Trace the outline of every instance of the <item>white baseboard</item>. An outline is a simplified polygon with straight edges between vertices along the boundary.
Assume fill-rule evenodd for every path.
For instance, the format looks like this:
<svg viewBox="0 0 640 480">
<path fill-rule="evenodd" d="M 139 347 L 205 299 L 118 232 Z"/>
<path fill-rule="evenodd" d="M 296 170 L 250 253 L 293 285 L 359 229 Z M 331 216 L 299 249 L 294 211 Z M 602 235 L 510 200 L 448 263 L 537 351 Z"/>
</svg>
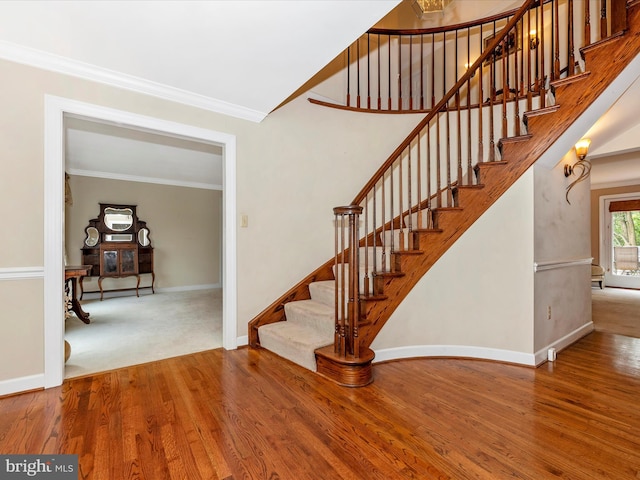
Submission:
<svg viewBox="0 0 640 480">
<path fill-rule="evenodd" d="M 593 331 L 595 327 L 592 321 L 590 321 L 577 329 L 561 338 L 537 351 L 535 354 L 535 364 L 539 365 L 543 363 L 547 360 L 548 356 L 547 356 L 549 348 L 555 348 L 556 352 L 560 352 L 562 350 Z"/>
<path fill-rule="evenodd" d="M 214 284 L 209 284 L 193 285 L 173 287 L 159 288 L 155 288 L 156 292 L 175 292 L 190 291 L 201 290 L 216 289 L 220 289 L 223 287 L 219 282 Z"/>
<path fill-rule="evenodd" d="M 570 333 L 537 351 L 535 354 L 482 347 L 454 345 L 422 345 L 376 350 L 374 363 L 400 359 L 427 357 L 453 357 L 483 359 L 532 366 L 538 366 L 547 360 L 547 353 L 549 348 L 555 348 L 559 352 L 594 330 L 593 322 L 589 322 Z"/>
<path fill-rule="evenodd" d="M 496 349 L 484 347 L 457 345 L 419 345 L 377 350 L 376 349 L 374 363 L 392 360 L 420 357 L 454 357 L 483 359 L 531 366 L 535 366 L 535 358 L 533 354 L 500 349 Z"/>
<path fill-rule="evenodd" d="M 236 340 L 238 348 L 240 346 L 244 346 L 248 345 L 248 335 L 243 336 L 237 337 L 237 340 Z"/>
<path fill-rule="evenodd" d="M 0 396 L 24 392 L 31 390 L 44 388 L 44 374 L 38 374 L 29 376 L 16 378 L 4 381 L 0 381 Z"/>
<path fill-rule="evenodd" d="M 214 289 L 221 289 L 222 287 L 220 283 L 213 284 L 195 285 L 174 287 L 160 288 L 155 288 L 155 293 L 181 292 Z M 115 291 L 105 290 L 102 298 L 114 298 L 135 295 L 135 287 L 134 289 L 123 291 Z M 85 292 L 83 295 L 83 300 L 100 299 L 100 292 Z M 141 286 L 139 289 L 139 295 L 145 295 L 152 294 L 152 290 L 147 286 Z"/>
</svg>

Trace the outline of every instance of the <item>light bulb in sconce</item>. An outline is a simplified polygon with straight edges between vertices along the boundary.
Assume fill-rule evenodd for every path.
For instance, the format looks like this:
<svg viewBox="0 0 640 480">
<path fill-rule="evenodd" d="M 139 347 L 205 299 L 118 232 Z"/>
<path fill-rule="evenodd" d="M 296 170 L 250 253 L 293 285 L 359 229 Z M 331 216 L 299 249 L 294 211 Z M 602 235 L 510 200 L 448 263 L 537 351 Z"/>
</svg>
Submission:
<svg viewBox="0 0 640 480">
<path fill-rule="evenodd" d="M 464 64 L 465 70 L 469 70 L 470 68 L 473 64 L 473 62 L 469 63 L 466 63 Z M 475 76 L 476 72 L 474 71 L 471 76 L 472 79 Z"/>
<path fill-rule="evenodd" d="M 583 138 L 575 144 L 575 150 L 578 160 L 574 165 L 564 164 L 564 174 L 566 178 L 575 173 L 579 177 L 569 185 L 566 190 L 566 201 L 570 204 L 568 197 L 571 189 L 578 183 L 588 178 L 591 168 L 591 163 L 586 158 L 591 141 L 589 138 Z"/>
<path fill-rule="evenodd" d="M 586 158 L 591 141 L 590 139 L 584 138 L 583 138 L 575 144 L 575 148 L 577 157 L 581 160 L 583 160 Z"/>
<path fill-rule="evenodd" d="M 538 47 L 539 43 L 539 40 L 537 36 L 537 31 L 534 29 L 529 32 L 529 48 L 530 50 L 534 50 Z"/>
</svg>

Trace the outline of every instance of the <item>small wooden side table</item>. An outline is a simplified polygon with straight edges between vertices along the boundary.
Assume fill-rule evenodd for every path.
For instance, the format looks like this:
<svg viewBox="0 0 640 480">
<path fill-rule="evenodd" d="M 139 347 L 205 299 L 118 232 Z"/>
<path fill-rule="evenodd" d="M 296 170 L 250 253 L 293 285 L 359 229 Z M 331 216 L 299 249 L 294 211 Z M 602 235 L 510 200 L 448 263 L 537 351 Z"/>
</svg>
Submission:
<svg viewBox="0 0 640 480">
<path fill-rule="evenodd" d="M 78 317 L 82 321 L 86 324 L 90 324 L 89 314 L 83 310 L 77 297 L 77 280 L 89 275 L 91 271 L 91 266 L 82 265 L 80 266 L 65 266 L 65 282 L 70 282 L 71 286 L 72 303 L 71 309 Z"/>
</svg>

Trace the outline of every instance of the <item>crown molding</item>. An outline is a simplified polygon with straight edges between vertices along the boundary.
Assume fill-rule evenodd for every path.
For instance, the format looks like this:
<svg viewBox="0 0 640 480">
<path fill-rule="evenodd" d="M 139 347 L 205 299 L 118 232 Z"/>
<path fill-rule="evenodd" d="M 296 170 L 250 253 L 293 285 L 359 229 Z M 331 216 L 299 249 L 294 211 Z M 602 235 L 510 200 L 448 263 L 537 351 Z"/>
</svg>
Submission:
<svg viewBox="0 0 640 480">
<path fill-rule="evenodd" d="M 591 185 L 590 190 L 596 190 L 614 188 L 632 186 L 640 185 L 640 178 L 629 178 L 624 180 L 609 182 L 594 182 L 592 181 Z"/>
<path fill-rule="evenodd" d="M 170 179 L 130 175 L 79 169 L 68 169 L 67 172 L 72 175 L 101 178 L 115 180 L 157 184 L 193 188 L 212 190 L 223 190 L 223 186 L 214 184 L 202 183 L 195 182 L 181 181 Z"/>
<path fill-rule="evenodd" d="M 14 62 L 87 80 L 152 96 L 166 100 L 249 121 L 260 123 L 269 113 L 262 112 L 165 85 L 64 57 L 0 40 L 0 58 Z"/>
</svg>

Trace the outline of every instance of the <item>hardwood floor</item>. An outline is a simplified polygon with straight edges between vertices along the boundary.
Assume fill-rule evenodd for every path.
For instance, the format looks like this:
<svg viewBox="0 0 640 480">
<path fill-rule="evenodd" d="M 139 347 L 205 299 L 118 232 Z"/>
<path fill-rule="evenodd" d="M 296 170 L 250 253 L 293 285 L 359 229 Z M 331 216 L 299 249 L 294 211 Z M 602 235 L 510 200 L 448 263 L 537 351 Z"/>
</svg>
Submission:
<svg viewBox="0 0 640 480">
<path fill-rule="evenodd" d="M 592 288 L 592 310 L 593 320 L 596 330 L 604 332 L 620 334 L 640 338 L 640 290 L 616 288 L 605 288 L 604 289 Z"/>
<path fill-rule="evenodd" d="M 537 369 L 482 361 L 451 359 L 413 359 L 375 365 L 375 383 L 360 389 L 342 388 L 264 350 L 241 349 L 236 351 L 214 350 L 66 381 L 62 387 L 0 399 L 0 453 L 78 453 L 82 479 L 107 480 L 134 479 L 285 479 L 508 479 L 640 479 L 640 417 L 638 409 L 640 386 L 640 339 L 595 332 L 558 354 L 558 359 Z"/>
</svg>

